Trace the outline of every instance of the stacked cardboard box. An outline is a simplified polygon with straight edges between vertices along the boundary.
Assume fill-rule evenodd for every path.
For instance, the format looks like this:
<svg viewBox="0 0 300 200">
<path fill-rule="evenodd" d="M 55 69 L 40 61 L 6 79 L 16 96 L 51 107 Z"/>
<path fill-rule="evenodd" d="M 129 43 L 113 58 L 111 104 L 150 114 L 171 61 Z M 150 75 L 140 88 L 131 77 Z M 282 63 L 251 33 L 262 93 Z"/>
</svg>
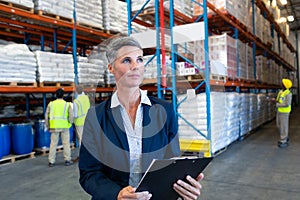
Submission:
<svg viewBox="0 0 300 200">
<path fill-rule="evenodd" d="M 236 62 L 237 54 L 237 48 L 236 41 L 225 33 L 221 35 L 211 36 L 209 38 L 209 49 L 210 69 L 210 73 L 214 75 L 226 76 L 235 78 L 237 75 L 237 66 Z M 205 69 L 205 59 L 204 40 L 195 42 L 194 57 L 194 62 L 204 73 Z"/>
</svg>

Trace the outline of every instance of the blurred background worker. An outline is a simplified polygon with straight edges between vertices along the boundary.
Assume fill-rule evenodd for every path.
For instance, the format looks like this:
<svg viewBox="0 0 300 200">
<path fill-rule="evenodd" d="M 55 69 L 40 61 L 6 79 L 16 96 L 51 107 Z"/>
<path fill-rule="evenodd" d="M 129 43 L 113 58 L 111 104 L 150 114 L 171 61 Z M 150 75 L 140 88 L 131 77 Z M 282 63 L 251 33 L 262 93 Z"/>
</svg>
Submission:
<svg viewBox="0 0 300 200">
<path fill-rule="evenodd" d="M 64 94 L 64 90 L 61 88 L 56 91 L 56 95 L 57 99 L 49 103 L 46 110 L 45 121 L 46 126 L 51 133 L 51 138 L 49 154 L 48 158 L 49 162 L 49 167 L 53 167 L 55 165 L 56 151 L 60 135 L 63 145 L 65 165 L 68 166 L 72 164 L 71 158 L 70 137 L 69 129 L 73 121 L 73 111 L 71 107 L 69 102 L 66 102 L 63 98 Z"/>
<path fill-rule="evenodd" d="M 88 110 L 90 107 L 90 103 L 89 98 L 83 91 L 83 87 L 79 85 L 77 87 L 76 85 L 77 98 L 75 99 L 73 103 L 74 117 L 74 121 L 76 132 L 77 137 L 79 146 L 80 148 L 81 143 L 83 128 L 84 123 Z M 77 162 L 79 158 L 78 156 L 75 160 L 72 161 Z"/>
<path fill-rule="evenodd" d="M 288 134 L 289 128 L 289 118 L 291 110 L 292 96 L 292 94 L 290 90 L 289 90 L 292 86 L 292 81 L 286 78 L 282 79 L 282 85 L 283 87 L 279 92 L 276 99 L 277 114 L 276 117 L 276 123 L 279 130 L 280 136 L 280 141 L 278 141 L 278 147 L 283 148 L 288 146 L 289 142 L 289 138 Z"/>
</svg>

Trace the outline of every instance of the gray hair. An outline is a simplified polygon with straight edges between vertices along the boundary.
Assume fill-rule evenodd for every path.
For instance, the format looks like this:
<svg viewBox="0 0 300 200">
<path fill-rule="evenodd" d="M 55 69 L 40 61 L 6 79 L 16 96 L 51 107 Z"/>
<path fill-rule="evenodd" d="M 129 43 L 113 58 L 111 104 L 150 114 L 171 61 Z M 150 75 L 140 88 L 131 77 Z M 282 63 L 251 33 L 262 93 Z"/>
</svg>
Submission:
<svg viewBox="0 0 300 200">
<path fill-rule="evenodd" d="M 131 46 L 136 47 L 142 50 L 142 48 L 138 41 L 132 37 L 127 36 L 125 37 L 119 37 L 112 39 L 106 48 L 106 56 L 109 64 L 113 63 L 117 58 L 117 53 L 119 49 L 125 46 Z"/>
</svg>

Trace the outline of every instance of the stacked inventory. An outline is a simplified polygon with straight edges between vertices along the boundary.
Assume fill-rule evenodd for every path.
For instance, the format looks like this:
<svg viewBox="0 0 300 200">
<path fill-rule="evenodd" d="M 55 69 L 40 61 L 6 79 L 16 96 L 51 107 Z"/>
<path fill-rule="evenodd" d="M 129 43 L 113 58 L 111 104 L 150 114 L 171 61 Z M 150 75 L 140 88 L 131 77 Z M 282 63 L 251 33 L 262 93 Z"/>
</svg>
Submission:
<svg viewBox="0 0 300 200">
<path fill-rule="evenodd" d="M 248 94 L 244 93 L 241 93 L 240 96 L 240 108 L 239 112 L 240 124 L 240 136 L 242 136 L 248 133 L 249 131 L 250 125 L 249 120 L 250 102 Z"/>
<path fill-rule="evenodd" d="M 193 9 L 190 9 L 193 7 L 194 3 L 190 0 L 174 0 L 174 9 L 185 15 L 189 17 L 192 17 L 193 15 Z M 164 7 L 167 9 L 171 8 L 170 7 L 170 1 L 168 0 L 164 2 Z"/>
<path fill-rule="evenodd" d="M 247 77 L 247 67 L 246 63 L 247 61 L 246 56 L 247 58 L 246 53 L 246 44 L 240 41 L 238 41 L 238 56 L 239 60 L 238 65 L 238 77 L 242 79 L 246 79 Z"/>
<path fill-rule="evenodd" d="M 0 82 L 8 82 L 31 83 L 35 83 L 36 81 L 36 70 L 37 66 L 36 61 L 34 55 L 28 48 L 25 44 L 8 44 L 6 45 L 0 45 L 0 74 L 1 72 Z"/>
<path fill-rule="evenodd" d="M 197 140 L 202 140 L 206 138 L 199 134 L 200 131 L 207 138 L 207 114 L 206 93 L 201 93 L 192 97 L 187 97 L 187 95 L 178 95 L 178 102 L 181 104 L 178 108 L 178 112 L 181 117 L 180 117 L 178 121 L 179 127 L 179 131 L 178 131 L 180 139 Z M 211 100 L 210 104 L 211 112 L 211 120 L 210 126 L 212 135 L 211 136 L 211 144 L 213 153 L 227 146 L 228 144 L 226 133 L 224 125 L 225 108 L 225 93 L 215 92 L 211 92 Z"/>
<path fill-rule="evenodd" d="M 239 125 L 240 123 L 239 112 L 238 112 L 240 108 L 240 96 L 239 94 L 234 92 L 229 92 L 231 93 L 225 93 L 226 99 L 225 110 L 226 108 L 225 115 L 225 121 L 224 128 L 225 132 L 224 139 L 225 140 L 224 143 L 226 143 L 228 145 L 235 141 L 239 138 Z"/>
<path fill-rule="evenodd" d="M 234 0 L 236 1 L 230 0 L 207 0 L 212 4 L 218 9 L 222 11 L 226 11 L 237 19 L 245 25 L 247 25 L 250 30 L 251 26 L 252 17 L 250 17 L 252 12 L 251 11 L 251 1 L 249 0 Z M 199 6 L 198 4 L 194 4 L 193 13 L 193 14 L 197 16 L 203 14 L 203 7 Z M 208 14 L 216 14 L 210 9 L 206 9 L 208 10 Z M 203 0 L 195 0 L 201 4 L 203 4 Z"/>
<path fill-rule="evenodd" d="M 73 19 L 74 1 L 75 0 L 66 0 L 62 1 L 52 0 L 33 0 L 34 4 L 34 9 L 39 12 L 60 16 L 70 19 Z"/>
<path fill-rule="evenodd" d="M 1 1 L 13 3 L 19 5 L 23 6 L 27 8 L 34 8 L 34 4 L 33 4 L 32 0 L 3 0 Z"/>
<path fill-rule="evenodd" d="M 99 28 L 103 28 L 102 9 L 101 0 L 91 0 L 87 1 L 83 0 L 76 0 L 76 6 L 75 4 L 76 12 L 76 19 L 77 23 L 90 26 Z"/>
<path fill-rule="evenodd" d="M 267 98 L 267 104 L 268 106 L 267 107 L 268 109 L 267 114 L 268 112 L 267 116 L 267 120 L 269 121 L 274 119 L 276 115 L 276 102 L 273 100 L 276 99 L 277 95 L 274 91 L 273 93 L 268 93 L 266 100 Z"/>
<path fill-rule="evenodd" d="M 127 7 L 127 3 L 116 0 L 102 0 L 103 25 L 104 29 L 123 33 L 127 33 L 128 28 L 127 27 L 128 16 L 127 13 L 127 9 L 124 9 Z"/>
<path fill-rule="evenodd" d="M 47 52 L 39 51 L 35 51 L 38 67 L 37 74 L 37 78 L 38 82 L 74 82 L 74 69 L 73 56 L 70 54 L 62 54 Z"/>
<path fill-rule="evenodd" d="M 267 97 L 266 93 L 261 93 L 263 94 L 258 94 L 257 97 L 257 112 L 258 126 L 262 125 L 263 123 L 268 121 L 268 106 Z"/>
<path fill-rule="evenodd" d="M 211 36 L 209 38 L 209 53 L 211 66 L 210 67 L 210 73 L 214 75 L 226 76 L 234 78 L 237 76 L 237 64 L 236 66 L 237 48 L 236 41 L 225 33 L 221 35 Z M 194 59 L 194 63 L 202 69 L 202 71 L 205 71 L 205 57 L 204 44 L 204 40 L 195 42 Z"/>
<path fill-rule="evenodd" d="M 254 129 L 259 126 L 258 125 L 257 119 L 258 117 L 257 109 L 258 111 L 257 99 L 257 95 L 252 93 L 250 93 L 249 95 L 248 93 L 249 103 L 249 112 L 248 121 L 250 122 L 249 131 L 253 130 Z"/>
<path fill-rule="evenodd" d="M 248 45 L 246 45 L 246 57 L 247 55 L 246 59 L 247 73 L 247 79 L 250 80 L 255 80 L 254 73 L 254 65 L 253 52 L 253 48 Z"/>
<path fill-rule="evenodd" d="M 79 84 L 92 85 L 96 85 L 100 84 L 103 85 L 104 83 L 105 66 L 104 65 L 102 60 L 95 57 L 93 58 L 94 55 L 93 55 L 89 57 L 82 57 L 78 56 L 77 58 L 78 64 L 78 82 Z"/>
<path fill-rule="evenodd" d="M 258 80 L 266 83 L 268 82 L 268 78 L 270 75 L 269 71 L 270 69 L 268 66 L 267 62 L 267 58 L 261 55 L 260 56 L 256 56 L 256 80 Z"/>
<path fill-rule="evenodd" d="M 147 55 L 149 56 L 144 56 L 145 70 L 144 75 L 144 79 L 156 79 L 158 77 L 157 72 L 158 67 L 157 64 L 157 60 L 156 56 L 152 55 Z M 169 56 L 165 56 L 166 66 L 166 72 L 168 78 L 171 74 L 171 61 Z M 162 58 L 161 54 L 160 56 L 160 60 Z M 152 59 L 151 61 L 149 60 Z"/>
</svg>

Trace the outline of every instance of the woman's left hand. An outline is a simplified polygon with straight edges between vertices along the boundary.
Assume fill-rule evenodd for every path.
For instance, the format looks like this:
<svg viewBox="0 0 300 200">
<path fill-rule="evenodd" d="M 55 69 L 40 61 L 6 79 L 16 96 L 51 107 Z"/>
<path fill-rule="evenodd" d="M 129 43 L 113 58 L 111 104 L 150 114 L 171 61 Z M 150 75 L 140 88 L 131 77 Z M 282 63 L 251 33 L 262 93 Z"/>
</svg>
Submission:
<svg viewBox="0 0 300 200">
<path fill-rule="evenodd" d="M 173 189 L 185 200 L 198 200 L 196 199 L 200 196 L 201 192 L 200 192 L 202 187 L 200 183 L 200 181 L 204 178 L 204 174 L 202 173 L 200 173 L 197 177 L 196 179 L 195 179 L 188 175 L 186 178 L 189 183 L 179 180 L 175 183 L 174 182 Z"/>
</svg>

